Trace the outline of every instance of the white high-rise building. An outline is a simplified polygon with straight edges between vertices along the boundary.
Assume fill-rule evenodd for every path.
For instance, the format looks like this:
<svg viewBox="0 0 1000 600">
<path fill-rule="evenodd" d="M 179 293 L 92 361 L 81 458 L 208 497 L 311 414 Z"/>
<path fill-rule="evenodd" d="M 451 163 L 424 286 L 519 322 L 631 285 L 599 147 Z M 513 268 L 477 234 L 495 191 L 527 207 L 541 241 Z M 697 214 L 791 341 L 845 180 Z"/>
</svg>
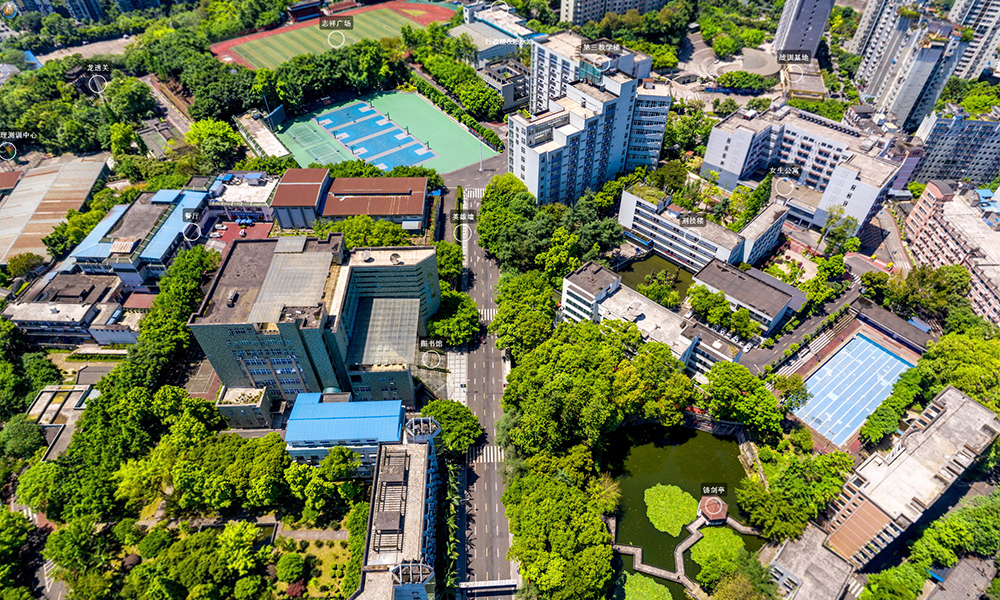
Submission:
<svg viewBox="0 0 1000 600">
<path fill-rule="evenodd" d="M 592 55 L 579 52 L 582 45 L 591 42 L 573 34 L 561 33 L 533 43 L 531 90 L 532 118 L 512 113 L 509 119 L 508 150 L 509 171 L 522 180 L 540 203 L 574 201 L 588 189 L 596 190 L 623 171 L 629 171 L 641 166 L 654 168 L 658 160 L 671 99 L 668 87 L 648 79 L 651 57 L 627 51 L 618 54 Z"/>
<path fill-rule="evenodd" d="M 560 21 L 581 25 L 589 21 L 601 21 L 607 12 L 622 14 L 630 10 L 637 10 L 640 14 L 658 10 L 664 6 L 667 0 L 562 0 L 560 7 Z"/>
<path fill-rule="evenodd" d="M 773 46 L 776 52 L 782 51 L 809 52 L 811 57 L 815 57 L 828 19 L 834 4 L 834 0 L 790 0 L 785 3 L 775 36 Z"/>
<path fill-rule="evenodd" d="M 895 115 L 896 121 L 904 130 L 913 132 L 930 112 L 968 45 L 962 38 L 962 29 L 950 23 L 942 21 L 928 21 L 918 16 L 910 16 L 905 12 L 897 14 L 890 32 L 883 32 L 885 45 L 872 46 L 863 56 L 857 78 L 864 83 L 863 95 L 872 100 L 871 104 L 880 112 Z"/>
<path fill-rule="evenodd" d="M 592 80 L 599 74 L 620 71 L 636 79 L 649 78 L 651 71 L 652 57 L 625 49 L 620 52 L 599 52 L 587 53 L 584 48 L 588 45 L 615 44 L 608 40 L 591 40 L 567 31 L 551 35 L 541 35 L 531 39 L 531 51 L 530 108 L 533 113 L 548 110 L 550 100 L 564 95 L 569 84 L 580 79 L 586 74 Z"/>
<path fill-rule="evenodd" d="M 949 20 L 972 30 L 973 38 L 965 50 L 956 67 L 954 75 L 966 79 L 977 79 L 985 69 L 995 69 L 998 63 L 998 54 L 1000 54 L 1000 0 L 957 0 L 948 15 Z"/>
<path fill-rule="evenodd" d="M 923 144 L 925 153 L 914 173 L 914 180 L 923 183 L 937 179 L 965 179 L 976 185 L 990 183 L 1000 172 L 1000 107 L 993 107 L 992 112 L 972 118 L 959 105 L 949 104 L 941 111 L 932 113 L 923 120 L 915 135 Z"/>
<path fill-rule="evenodd" d="M 779 165 L 798 168 L 799 177 L 786 177 L 773 183 L 773 196 L 784 199 L 789 209 L 787 219 L 809 226 L 823 227 L 829 207 L 842 205 L 845 216 L 852 216 L 862 225 L 876 211 L 891 187 L 900 166 L 882 157 L 885 149 L 873 144 L 868 134 L 850 126 L 786 106 L 761 112 L 740 110 L 721 121 L 713 128 L 707 147 L 701 174 L 719 173 L 718 185 L 730 190 L 760 171 Z"/>
</svg>

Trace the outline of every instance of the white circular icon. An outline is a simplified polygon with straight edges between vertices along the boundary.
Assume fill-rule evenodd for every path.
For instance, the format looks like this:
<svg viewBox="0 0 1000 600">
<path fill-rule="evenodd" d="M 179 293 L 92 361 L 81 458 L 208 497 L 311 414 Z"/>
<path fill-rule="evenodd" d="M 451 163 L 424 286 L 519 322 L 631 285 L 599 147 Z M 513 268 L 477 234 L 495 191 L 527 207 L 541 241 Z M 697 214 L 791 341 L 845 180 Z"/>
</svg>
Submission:
<svg viewBox="0 0 1000 600">
<path fill-rule="evenodd" d="M 182 235 L 185 241 L 193 243 L 198 241 L 203 235 L 203 232 L 200 225 L 197 223 L 192 222 L 188 223 L 182 231 Z M 195 227 L 197 232 L 197 236 L 193 238 L 189 238 L 188 235 L 191 226 Z"/>
<path fill-rule="evenodd" d="M 456 240 L 470 239 L 472 233 L 472 229 L 469 225 L 465 224 L 461 224 L 456 226 L 454 232 Z"/>
<path fill-rule="evenodd" d="M 796 64 L 787 64 L 786 68 L 788 72 L 789 81 L 792 83 L 797 83 L 802 80 L 804 76 L 804 72 L 800 65 Z"/>
<path fill-rule="evenodd" d="M 493 2 L 487 11 L 490 15 L 495 17 L 502 13 L 509 13 L 510 9 L 510 5 L 502 0 L 498 0 Z"/>
<path fill-rule="evenodd" d="M 776 195 L 787 197 L 791 196 L 794 192 L 795 188 L 795 184 L 788 178 L 783 178 L 774 183 L 774 190 Z"/>
<path fill-rule="evenodd" d="M 17 155 L 17 149 L 15 145 L 10 142 L 4 142 L 0 144 L 0 160 L 6 161 L 10 161 L 14 159 Z"/>
<path fill-rule="evenodd" d="M 341 30 L 335 30 L 330 32 L 328 36 L 327 41 L 330 46 L 335 49 L 340 48 L 346 43 L 346 36 Z M 332 39 L 334 34 L 339 34 L 341 39 L 339 43 L 335 45 Z"/>
<path fill-rule="evenodd" d="M 421 361 L 424 367 L 431 368 L 438 368 L 441 363 L 441 354 L 436 351 L 426 351 L 422 354 Z"/>
<path fill-rule="evenodd" d="M 103 75 L 92 75 L 88 83 L 88 86 L 92 92 L 99 94 L 103 94 L 108 86 L 108 81 Z"/>
</svg>

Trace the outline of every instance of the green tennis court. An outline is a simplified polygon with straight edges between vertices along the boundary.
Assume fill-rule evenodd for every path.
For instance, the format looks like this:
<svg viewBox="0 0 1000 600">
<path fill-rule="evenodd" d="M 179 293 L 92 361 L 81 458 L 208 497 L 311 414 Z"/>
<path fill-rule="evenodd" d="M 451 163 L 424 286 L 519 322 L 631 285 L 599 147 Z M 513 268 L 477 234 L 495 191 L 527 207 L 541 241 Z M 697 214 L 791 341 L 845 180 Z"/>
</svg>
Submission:
<svg viewBox="0 0 1000 600">
<path fill-rule="evenodd" d="M 243 43 L 232 48 L 234 52 L 257 68 L 274 68 L 298 55 L 307 54 L 319 54 L 331 50 L 331 43 L 336 46 L 352 44 L 362 39 L 379 39 L 385 37 L 398 37 L 403 24 L 418 28 L 424 28 L 420 24 L 390 9 L 379 9 L 354 15 L 354 29 L 340 32 L 322 31 L 317 20 L 315 25 L 277 34 Z M 339 39 L 342 32 L 344 39 Z"/>
<path fill-rule="evenodd" d="M 480 156 L 484 159 L 496 156 L 495 152 L 417 93 L 384 92 L 331 104 L 316 111 L 288 121 L 277 127 L 276 134 L 303 167 L 314 162 L 323 164 L 357 159 L 354 154 L 313 119 L 317 116 L 361 101 L 368 103 L 431 150 L 436 156 L 418 165 L 435 169 L 440 173 L 448 173 L 477 162 Z"/>
</svg>

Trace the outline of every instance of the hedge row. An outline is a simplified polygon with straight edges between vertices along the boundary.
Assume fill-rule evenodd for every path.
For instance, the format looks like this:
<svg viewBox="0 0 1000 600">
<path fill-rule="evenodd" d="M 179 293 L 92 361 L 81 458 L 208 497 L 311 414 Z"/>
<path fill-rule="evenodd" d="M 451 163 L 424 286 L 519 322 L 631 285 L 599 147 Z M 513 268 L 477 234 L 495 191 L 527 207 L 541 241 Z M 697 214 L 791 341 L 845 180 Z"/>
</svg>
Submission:
<svg viewBox="0 0 1000 600">
<path fill-rule="evenodd" d="M 454 102 L 438 91 L 430 84 L 415 73 L 411 73 L 411 84 L 417 88 L 418 92 L 430 100 L 448 114 L 474 131 L 490 146 L 498 152 L 503 152 L 504 144 L 497 134 L 491 129 L 482 125 L 472 117 L 463 109 Z"/>
</svg>

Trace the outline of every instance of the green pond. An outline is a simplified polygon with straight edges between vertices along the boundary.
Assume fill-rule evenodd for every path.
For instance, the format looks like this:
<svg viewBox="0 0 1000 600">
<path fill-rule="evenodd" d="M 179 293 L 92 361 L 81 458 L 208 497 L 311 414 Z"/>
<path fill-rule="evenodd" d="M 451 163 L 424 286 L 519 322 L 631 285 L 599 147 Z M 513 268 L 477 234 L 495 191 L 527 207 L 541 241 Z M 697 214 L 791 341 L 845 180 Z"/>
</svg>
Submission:
<svg viewBox="0 0 1000 600">
<path fill-rule="evenodd" d="M 678 538 L 656 530 L 646 515 L 644 492 L 657 484 L 676 485 L 697 499 L 701 497 L 702 484 L 726 484 L 728 494 L 723 498 L 729 505 L 729 514 L 739 520 L 739 512 L 735 505 L 734 490 L 745 474 L 739 459 L 738 445 L 735 439 L 718 437 L 706 432 L 680 427 L 669 430 L 655 424 L 622 428 L 620 439 L 609 455 L 611 469 L 620 482 L 622 494 L 618 522 L 616 543 L 642 547 L 644 563 L 674 571 L 673 549 L 689 534 L 684 528 Z M 691 560 L 689 551 L 685 556 L 685 573 L 694 581 L 700 568 Z M 753 536 L 742 536 L 749 551 L 755 552 L 764 544 L 764 540 Z M 659 583 L 669 586 L 675 600 L 684 598 L 683 587 L 678 584 L 658 579 Z M 632 572 L 632 556 L 624 555 L 616 558 L 627 572 Z"/>
<path fill-rule="evenodd" d="M 637 288 L 639 284 L 643 283 L 646 275 L 665 270 L 669 273 L 680 272 L 673 287 L 683 295 L 692 284 L 693 275 L 664 258 L 652 253 L 649 257 L 633 263 L 628 267 L 620 272 L 623 284 L 633 289 Z"/>
</svg>

